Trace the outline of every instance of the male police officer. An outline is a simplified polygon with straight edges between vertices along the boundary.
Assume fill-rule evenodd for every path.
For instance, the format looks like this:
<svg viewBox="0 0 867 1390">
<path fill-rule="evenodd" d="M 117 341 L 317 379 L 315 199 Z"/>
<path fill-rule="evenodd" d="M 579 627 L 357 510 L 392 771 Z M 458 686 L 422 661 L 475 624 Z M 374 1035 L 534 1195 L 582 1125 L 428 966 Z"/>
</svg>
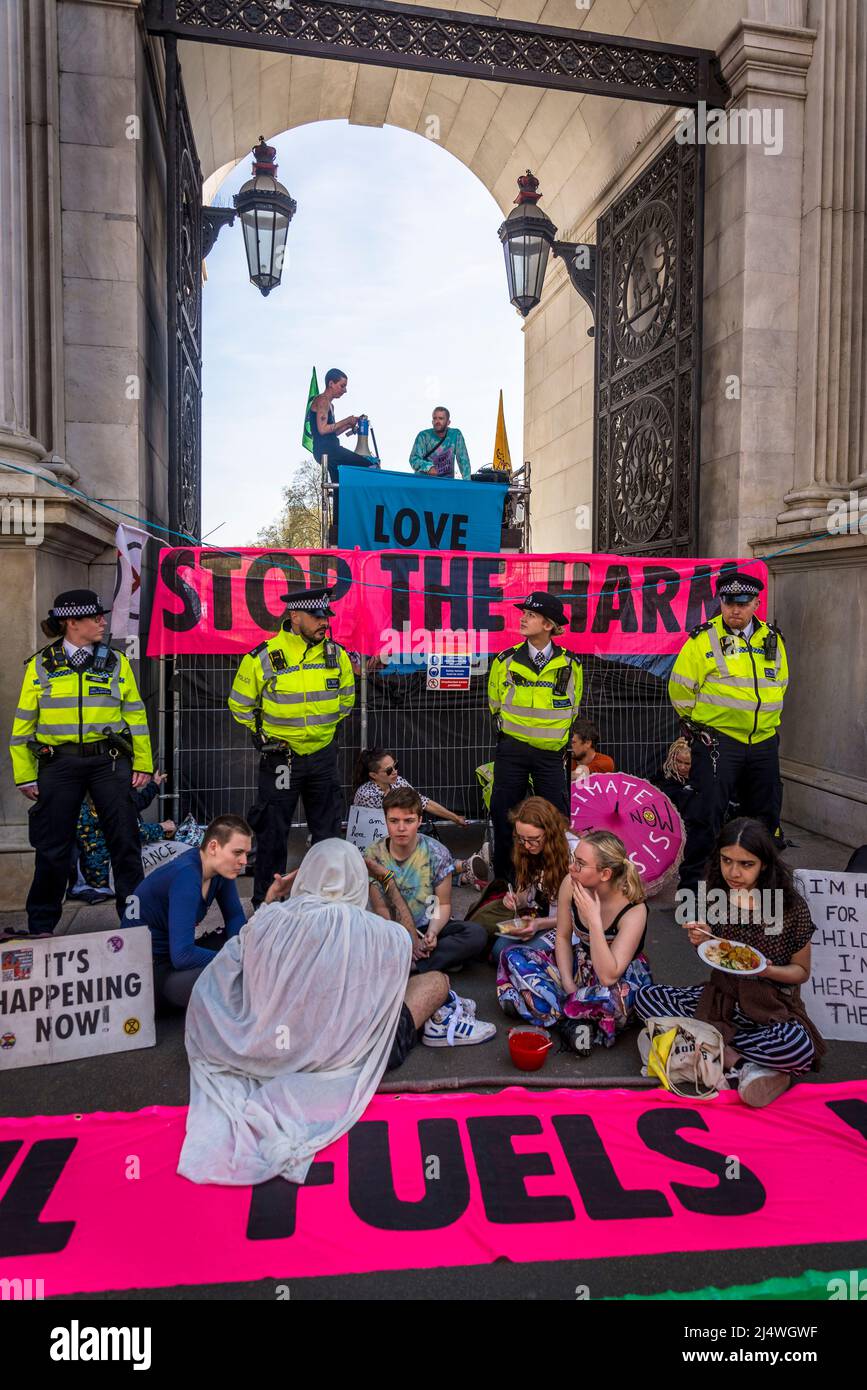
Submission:
<svg viewBox="0 0 867 1390">
<path fill-rule="evenodd" d="M 145 710 L 127 657 L 104 644 L 106 612 L 94 591 L 72 590 L 58 595 L 42 629 L 56 640 L 28 660 L 10 745 L 14 778 L 24 795 L 35 803 L 29 814 L 29 838 L 36 853 L 34 878 L 26 903 L 30 932 L 52 932 L 60 919 L 72 858 L 78 814 L 87 792 L 92 797 L 109 850 L 114 875 L 118 913 L 123 918 L 127 898 L 142 879 L 142 866 L 138 820 L 130 789 L 146 785 L 153 767 Z"/>
<path fill-rule="evenodd" d="M 342 647 L 327 638 L 328 619 L 335 616 L 329 605 L 331 590 L 323 588 L 282 595 L 288 616 L 279 632 L 242 659 L 227 704 L 235 719 L 249 730 L 261 754 L 257 801 L 247 817 L 257 836 L 253 905 L 260 906 L 276 874 L 285 874 L 288 835 L 299 796 L 303 799 L 307 822 L 314 843 L 341 833 L 341 793 L 334 736 L 339 722 L 349 714 L 355 704 L 355 682 L 348 655 Z"/>
<path fill-rule="evenodd" d="M 511 877 L 512 828 L 508 812 L 527 795 L 531 777 L 534 794 L 545 798 L 567 817 L 569 812 L 568 785 L 563 753 L 568 742 L 571 725 L 578 712 L 583 689 L 583 672 L 579 660 L 551 641 L 565 629 L 566 615 L 562 602 L 556 595 L 536 590 L 517 606 L 521 611 L 520 630 L 525 640 L 520 646 L 499 652 L 493 661 L 488 683 L 489 706 L 498 728 L 491 807 L 494 835 L 494 867 L 497 878 Z"/>
<path fill-rule="evenodd" d="M 688 727 L 691 739 L 692 761 L 690 780 L 695 790 L 685 816 L 687 840 L 680 876 L 680 886 L 695 891 L 722 824 L 730 799 L 739 801 L 742 813 L 761 819 L 772 833 L 778 833 L 781 804 L 778 747 L 778 728 L 789 674 L 784 643 L 777 628 L 754 617 L 764 584 L 752 575 L 736 572 L 722 575 L 716 585 L 722 613 L 692 630 L 673 667 L 669 683 L 669 697 Z"/>
</svg>

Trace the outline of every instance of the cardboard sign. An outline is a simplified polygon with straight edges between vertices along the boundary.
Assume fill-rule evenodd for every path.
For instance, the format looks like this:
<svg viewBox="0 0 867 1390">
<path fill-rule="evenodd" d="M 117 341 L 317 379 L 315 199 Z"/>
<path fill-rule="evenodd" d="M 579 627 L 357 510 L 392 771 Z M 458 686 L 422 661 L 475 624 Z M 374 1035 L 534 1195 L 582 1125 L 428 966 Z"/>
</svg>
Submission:
<svg viewBox="0 0 867 1390">
<path fill-rule="evenodd" d="M 184 547 L 162 550 L 150 624 L 148 655 L 195 654 L 244 654 L 278 631 L 286 615 L 285 592 L 323 585 L 333 587 L 331 633 L 345 648 L 390 659 L 415 652 L 466 652 L 490 655 L 521 642 L 518 604 L 533 590 L 556 591 L 566 608 L 568 627 L 556 642 L 570 651 L 600 656 L 673 655 L 679 651 L 692 627 L 720 612 L 714 589 L 719 575 L 739 569 L 767 581 L 766 565 L 753 559 L 648 559 L 591 553 L 508 555 L 454 551 L 295 551 L 242 548 L 232 551 Z M 765 593 L 760 596 L 759 617 L 766 613 Z"/>
<path fill-rule="evenodd" d="M 181 854 L 189 852 L 193 847 L 185 843 L 172 840 L 158 840 L 142 846 L 142 860 L 144 876 L 147 877 L 153 872 Z"/>
<path fill-rule="evenodd" d="M 426 689 L 431 690 L 468 690 L 470 686 L 471 657 L 467 656 L 452 656 L 433 654 L 428 658 Z"/>
<path fill-rule="evenodd" d="M 384 812 L 380 809 L 376 809 L 352 806 L 348 814 L 346 839 L 362 851 L 377 841 L 386 837 L 387 831 Z"/>
<path fill-rule="evenodd" d="M 106 932 L 15 942 L 0 948 L 0 1070 L 38 1065 L 153 1046 L 155 1042 L 151 935 L 146 925 Z"/>
<path fill-rule="evenodd" d="M 795 886 L 807 901 L 812 919 L 817 929 L 811 943 L 811 977 L 801 990 L 808 1014 L 825 1038 L 867 1042 L 867 876 L 862 874 L 801 869 L 794 873 Z"/>
</svg>

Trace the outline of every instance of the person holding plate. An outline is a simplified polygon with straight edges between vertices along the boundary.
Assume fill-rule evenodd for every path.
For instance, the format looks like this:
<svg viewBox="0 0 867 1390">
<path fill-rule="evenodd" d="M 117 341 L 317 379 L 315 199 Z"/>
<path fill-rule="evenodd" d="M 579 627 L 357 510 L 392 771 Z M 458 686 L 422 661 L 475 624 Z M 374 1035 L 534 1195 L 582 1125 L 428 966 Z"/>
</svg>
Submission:
<svg viewBox="0 0 867 1390">
<path fill-rule="evenodd" d="M 811 974 L 811 939 L 815 930 L 806 901 L 795 889 L 790 869 L 786 866 L 768 829 L 759 821 L 742 817 L 724 826 L 706 871 L 708 905 L 724 902 L 706 913 L 712 922 L 691 920 L 682 923 L 691 945 L 704 952 L 715 938 L 747 947 L 732 967 L 714 968 L 708 983 L 687 989 L 654 984 L 640 989 L 634 1003 L 640 1018 L 692 1016 L 717 1026 L 726 1043 L 727 1074 L 745 1103 L 755 1108 L 766 1106 L 789 1087 L 793 1076 L 817 1068 L 826 1045 L 803 1005 L 799 991 Z"/>
</svg>

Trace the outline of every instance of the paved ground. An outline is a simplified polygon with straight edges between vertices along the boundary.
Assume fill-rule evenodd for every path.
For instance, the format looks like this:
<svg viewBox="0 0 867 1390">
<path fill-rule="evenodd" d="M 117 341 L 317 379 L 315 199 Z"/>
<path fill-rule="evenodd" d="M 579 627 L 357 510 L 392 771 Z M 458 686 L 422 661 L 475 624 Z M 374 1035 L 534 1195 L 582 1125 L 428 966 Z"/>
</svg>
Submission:
<svg viewBox="0 0 867 1390">
<path fill-rule="evenodd" d="M 512 1266 L 506 1261 L 476 1269 L 408 1272 L 292 1282 L 292 1298 L 432 1298 L 466 1296 L 481 1298 L 574 1298 L 575 1283 L 589 1284 L 592 1298 L 748 1282 L 800 1273 L 808 1268 L 835 1269 L 855 1267 L 866 1259 L 864 1247 L 835 1246 L 725 1252 L 725 1256 L 698 1253 L 584 1263 L 579 1281 L 574 1263 Z M 158 1020 L 156 1048 L 4 1073 L 0 1097 L 0 1115 L 9 1116 L 112 1110 L 129 1111 L 152 1105 L 182 1105 L 188 1102 L 188 1074 L 183 1042 L 183 1019 Z M 498 1036 L 485 1046 L 434 1051 L 419 1046 L 393 1078 L 406 1090 L 446 1081 L 457 1088 L 494 1089 L 523 1081 L 508 1057 L 508 1025 L 497 1007 L 491 967 L 476 965 L 454 978 L 460 993 L 476 999 L 479 1017 L 498 1023 Z M 641 1086 L 635 1030 L 609 1050 L 595 1049 L 588 1060 L 552 1050 L 542 1075 L 563 1086 Z M 646 950 L 655 979 L 679 985 L 697 982 L 695 955 L 673 918 L 673 887 L 652 899 Z M 786 855 L 793 867 L 841 869 L 848 860 L 850 849 L 790 825 L 788 836 L 797 843 Z M 806 1078 L 803 1084 L 867 1077 L 867 1045 L 831 1043 L 820 1074 Z M 255 1283 L 110 1295 L 115 1297 L 274 1298 L 275 1280 Z M 59 932 L 70 934 L 113 928 L 117 923 L 113 908 L 67 905 Z M 477 848 L 477 835 L 470 830 L 443 834 L 458 854 Z M 23 914 L 0 913 L 0 930 L 22 924 Z M 459 889 L 454 907 L 463 909 L 473 896 Z M 252 880 L 241 880 L 242 896 L 249 897 Z M 299 841 L 290 864 L 299 862 L 304 844 Z"/>
</svg>

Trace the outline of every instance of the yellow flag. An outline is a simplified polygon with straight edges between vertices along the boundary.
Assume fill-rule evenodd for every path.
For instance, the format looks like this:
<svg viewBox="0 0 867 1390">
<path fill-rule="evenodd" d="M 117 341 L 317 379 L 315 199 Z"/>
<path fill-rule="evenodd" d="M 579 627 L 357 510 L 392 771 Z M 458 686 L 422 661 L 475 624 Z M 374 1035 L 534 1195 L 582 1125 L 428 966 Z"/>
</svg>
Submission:
<svg viewBox="0 0 867 1390">
<path fill-rule="evenodd" d="M 511 472 L 511 459 L 504 418 L 502 389 L 500 392 L 493 461 L 493 466 L 495 470 L 507 472 Z"/>
</svg>

